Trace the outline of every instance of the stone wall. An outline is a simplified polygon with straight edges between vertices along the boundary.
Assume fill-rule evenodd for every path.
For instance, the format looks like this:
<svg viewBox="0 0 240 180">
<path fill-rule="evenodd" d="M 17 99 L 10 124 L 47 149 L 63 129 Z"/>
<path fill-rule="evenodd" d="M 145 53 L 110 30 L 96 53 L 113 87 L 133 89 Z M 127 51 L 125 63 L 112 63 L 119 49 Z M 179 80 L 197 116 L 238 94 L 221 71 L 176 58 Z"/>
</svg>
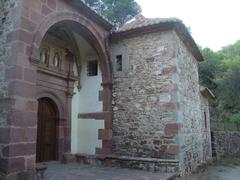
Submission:
<svg viewBox="0 0 240 180">
<path fill-rule="evenodd" d="M 212 156 L 211 135 L 210 116 L 209 108 L 209 104 L 208 97 L 201 95 L 201 105 L 202 119 L 203 121 L 202 126 L 203 144 L 203 161 L 206 162 L 210 161 L 212 160 Z"/>
<path fill-rule="evenodd" d="M 19 4 L 20 4 L 18 0 L 1 0 L 0 3 L 0 174 L 4 174 L 10 171 L 15 171 L 19 165 L 24 163 L 21 158 L 13 158 L 8 162 L 7 160 L 9 156 L 9 150 L 6 145 L 10 142 L 9 137 L 11 133 L 10 130 L 9 119 L 10 109 L 14 106 L 15 102 L 9 95 L 10 94 L 9 90 L 9 86 L 11 79 L 15 76 L 19 75 L 17 69 L 9 63 L 13 52 L 17 49 L 16 43 L 12 42 L 10 34 L 17 29 L 15 25 L 19 22 Z M 11 73 L 16 70 L 15 74 Z M 16 135 L 13 132 L 12 135 Z M 15 139 L 19 137 L 16 136 Z"/>
<path fill-rule="evenodd" d="M 240 132 L 238 131 L 213 131 L 212 133 L 212 137 L 213 145 L 217 158 L 218 159 L 222 157 L 223 156 L 239 156 L 240 154 Z"/>
<path fill-rule="evenodd" d="M 11 0 L 7 1 L 1 0 L 0 3 L 0 104 L 0 127 L 5 126 L 6 124 L 6 110 L 1 105 L 4 101 L 5 103 L 5 99 L 7 96 L 7 86 L 8 84 L 6 78 L 6 71 L 8 67 L 7 61 L 10 55 L 11 51 L 11 42 L 8 42 L 8 33 L 13 31 L 15 29 L 14 25 L 18 20 L 17 16 L 19 12 L 16 12 L 16 9 L 19 4 L 17 0 Z"/>
<path fill-rule="evenodd" d="M 112 43 L 111 56 L 114 73 L 113 96 L 114 117 L 113 124 L 113 152 L 118 155 L 171 159 L 175 159 L 180 161 L 180 170 L 182 175 L 194 171 L 198 166 L 206 161 L 205 151 L 209 151 L 210 143 L 210 127 L 205 128 L 202 107 L 206 105 L 201 103 L 201 96 L 199 88 L 198 69 L 198 62 L 187 49 L 175 31 L 166 31 L 156 33 L 146 34 L 139 37 L 126 38 Z M 118 54 L 122 56 L 122 71 L 117 71 L 116 64 Z"/>
<path fill-rule="evenodd" d="M 125 39 L 111 44 L 112 65 L 116 65 L 116 55 L 122 55 L 123 59 L 123 67 L 122 71 L 117 71 L 113 66 L 114 72 L 113 95 L 114 100 L 113 105 L 114 116 L 113 125 L 113 152 L 118 155 L 171 159 L 175 159 L 180 150 L 176 142 L 176 136 L 181 126 L 175 121 L 178 115 L 177 88 L 174 77 L 176 70 L 175 62 L 172 60 L 175 56 L 175 44 L 173 30 L 166 32 L 161 32 L 143 35 L 144 36 Z"/>
<path fill-rule="evenodd" d="M 210 145 L 210 140 L 206 143 L 205 136 L 210 137 L 210 129 L 209 125 L 205 130 L 204 124 L 202 108 L 201 96 L 199 88 L 198 65 L 197 60 L 193 56 L 187 49 L 186 47 L 176 34 L 176 43 L 178 48 L 177 55 L 175 59 L 177 66 L 177 72 L 176 81 L 178 85 L 179 91 L 178 98 L 179 96 L 179 104 L 180 108 L 179 111 L 178 122 L 183 124 L 181 132 L 178 139 L 181 146 L 181 153 L 178 158 L 180 161 L 180 168 L 181 174 L 187 174 L 192 172 L 196 170 L 198 166 L 206 161 L 206 156 L 204 153 L 206 144 Z"/>
</svg>

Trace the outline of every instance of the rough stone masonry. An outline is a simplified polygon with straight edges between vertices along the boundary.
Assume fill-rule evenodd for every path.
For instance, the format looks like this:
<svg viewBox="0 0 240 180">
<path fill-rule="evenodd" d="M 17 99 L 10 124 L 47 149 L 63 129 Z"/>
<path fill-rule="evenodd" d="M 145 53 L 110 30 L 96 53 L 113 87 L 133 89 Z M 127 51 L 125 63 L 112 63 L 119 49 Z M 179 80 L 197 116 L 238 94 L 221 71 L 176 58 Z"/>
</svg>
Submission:
<svg viewBox="0 0 240 180">
<path fill-rule="evenodd" d="M 111 44 L 112 58 L 113 61 L 118 54 L 123 54 L 123 71 L 119 72 L 113 67 L 114 71 L 113 98 L 114 96 L 113 107 L 114 114 L 113 129 L 113 151 L 115 154 L 136 157 L 146 157 L 166 159 L 174 159 L 179 160 L 181 173 L 184 174 L 194 171 L 198 165 L 206 161 L 203 154 L 204 150 L 204 143 L 210 144 L 210 139 L 204 140 L 204 134 L 210 134 L 204 130 L 201 107 L 201 95 L 199 90 L 198 69 L 198 63 L 196 59 L 188 50 L 175 31 L 164 31 L 135 37 L 118 40 Z M 117 66 L 114 62 L 113 66 Z"/>
</svg>

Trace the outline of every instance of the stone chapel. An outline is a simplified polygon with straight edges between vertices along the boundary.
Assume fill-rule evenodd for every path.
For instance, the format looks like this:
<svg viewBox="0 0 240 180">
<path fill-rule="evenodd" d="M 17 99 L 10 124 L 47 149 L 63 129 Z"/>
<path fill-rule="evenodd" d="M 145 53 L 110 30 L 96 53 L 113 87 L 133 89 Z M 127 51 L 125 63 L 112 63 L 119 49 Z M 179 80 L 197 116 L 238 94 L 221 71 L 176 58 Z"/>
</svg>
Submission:
<svg viewBox="0 0 240 180">
<path fill-rule="evenodd" d="M 60 161 L 66 163 L 74 161 L 85 163 L 116 166 L 166 172 L 177 172 L 182 175 L 190 173 L 199 166 L 212 159 L 208 99 L 214 95 L 206 88 L 199 85 L 198 68 L 198 63 L 203 61 L 203 57 L 185 25 L 179 19 L 171 18 L 167 19 L 161 18 L 149 19 L 139 15 L 119 29 L 114 31 L 110 23 L 79 0 L 0 0 L 0 173 L 7 179 L 32 178 L 38 163 L 52 161 Z"/>
</svg>

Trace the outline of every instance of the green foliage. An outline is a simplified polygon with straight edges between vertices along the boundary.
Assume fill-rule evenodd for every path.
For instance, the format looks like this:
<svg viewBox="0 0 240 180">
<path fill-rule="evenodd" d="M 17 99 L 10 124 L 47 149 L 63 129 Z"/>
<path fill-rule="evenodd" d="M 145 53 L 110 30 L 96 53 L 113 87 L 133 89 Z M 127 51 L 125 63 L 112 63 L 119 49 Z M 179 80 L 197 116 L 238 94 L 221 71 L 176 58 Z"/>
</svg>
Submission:
<svg viewBox="0 0 240 180">
<path fill-rule="evenodd" d="M 219 84 L 216 91 L 221 99 L 221 106 L 225 109 L 227 109 L 233 112 L 240 110 L 240 69 L 239 67 L 235 67 L 234 69 L 229 70 L 225 73 L 225 77 L 223 77 L 219 83 Z"/>
<path fill-rule="evenodd" d="M 215 90 L 217 87 L 218 82 L 219 78 L 222 76 L 222 72 L 226 69 L 218 63 L 220 62 L 224 59 L 223 58 L 222 54 L 214 52 L 209 48 L 204 48 L 203 50 L 202 48 L 202 53 L 205 60 L 204 62 L 199 64 L 199 69 L 200 83 L 205 86 L 211 89 L 211 90 Z"/>
<path fill-rule="evenodd" d="M 141 7 L 134 1 L 136 0 L 85 0 L 83 1 L 93 9 L 99 13 L 107 18 L 116 28 L 119 27 L 132 18 L 141 12 Z"/>
<path fill-rule="evenodd" d="M 240 112 L 238 112 L 238 113 L 232 116 L 231 121 L 235 123 L 236 125 L 240 125 Z"/>
<path fill-rule="evenodd" d="M 199 65 L 199 70 L 200 82 L 204 85 L 208 87 L 213 91 L 217 98 L 213 101 L 210 101 L 211 108 L 212 121 L 221 121 L 225 123 L 228 122 L 232 122 L 232 116 L 235 123 L 240 116 L 240 56 L 240 41 L 238 41 L 231 45 L 224 47 L 219 51 L 215 52 L 208 48 L 202 49 L 202 53 L 204 57 L 205 61 Z"/>
</svg>

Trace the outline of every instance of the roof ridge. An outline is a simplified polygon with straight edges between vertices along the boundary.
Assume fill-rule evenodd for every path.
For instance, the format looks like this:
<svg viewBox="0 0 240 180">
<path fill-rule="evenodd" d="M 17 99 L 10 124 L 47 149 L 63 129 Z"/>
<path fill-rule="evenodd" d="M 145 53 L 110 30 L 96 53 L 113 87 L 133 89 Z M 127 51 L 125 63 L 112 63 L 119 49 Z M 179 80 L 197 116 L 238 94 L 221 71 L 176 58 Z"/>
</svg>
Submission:
<svg viewBox="0 0 240 180">
<path fill-rule="evenodd" d="M 150 25 L 154 25 L 167 22 L 178 22 L 183 24 L 182 20 L 179 19 L 174 17 L 166 18 L 158 18 L 160 17 L 154 18 L 147 18 L 142 15 L 143 14 L 138 14 L 131 20 L 126 23 L 114 32 L 121 32 L 130 30 L 138 28 L 145 27 Z"/>
<path fill-rule="evenodd" d="M 145 17 L 140 13 L 138 14 L 134 17 L 136 20 L 146 19 L 146 17 Z"/>
</svg>

